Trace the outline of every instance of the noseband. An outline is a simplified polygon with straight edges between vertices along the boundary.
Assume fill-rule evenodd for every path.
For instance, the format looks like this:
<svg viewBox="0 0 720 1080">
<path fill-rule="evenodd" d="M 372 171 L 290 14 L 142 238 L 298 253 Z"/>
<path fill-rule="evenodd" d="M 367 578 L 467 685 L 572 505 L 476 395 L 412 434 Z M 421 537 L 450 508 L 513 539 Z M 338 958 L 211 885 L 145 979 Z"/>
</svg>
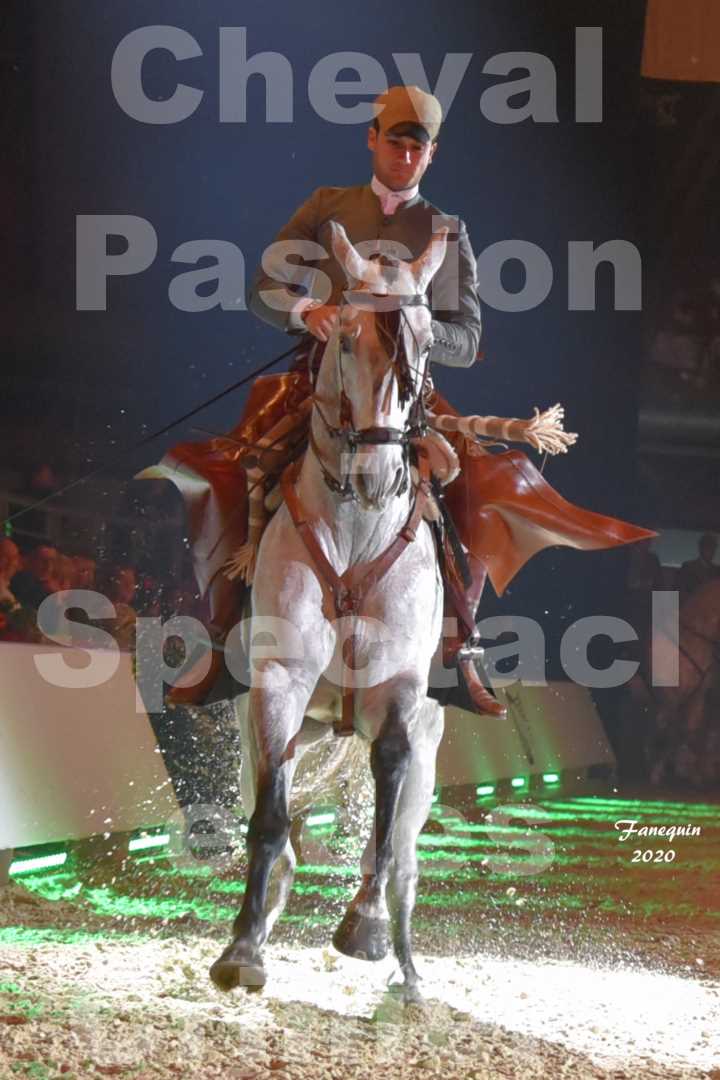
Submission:
<svg viewBox="0 0 720 1080">
<path fill-rule="evenodd" d="M 399 445 L 403 451 L 403 481 L 395 494 L 399 496 L 409 489 L 409 448 L 411 440 L 427 433 L 423 396 L 427 376 L 429 349 L 426 351 L 421 381 L 413 396 L 407 420 L 402 428 L 375 426 L 358 429 L 353 425 L 352 406 L 344 387 L 342 335 L 338 339 L 337 364 L 340 386 L 340 413 L 338 426 L 330 424 L 315 397 L 314 405 L 330 438 L 338 441 L 341 447 L 341 461 L 344 452 L 350 456 L 349 466 L 339 478 L 335 477 L 324 460 L 322 452 L 310 430 L 309 442 L 319 462 L 324 480 L 329 489 L 342 498 L 357 500 L 350 479 L 352 472 L 352 458 L 361 446 Z M 406 318 L 403 309 L 410 306 L 430 306 L 423 294 L 382 296 L 363 292 L 344 292 L 341 307 L 349 300 L 356 307 L 369 308 L 377 312 L 398 311 L 398 323 L 393 334 L 385 329 L 393 341 L 394 352 L 390 359 L 399 387 L 401 401 L 412 393 L 410 370 L 401 331 L 401 319 Z"/>
</svg>

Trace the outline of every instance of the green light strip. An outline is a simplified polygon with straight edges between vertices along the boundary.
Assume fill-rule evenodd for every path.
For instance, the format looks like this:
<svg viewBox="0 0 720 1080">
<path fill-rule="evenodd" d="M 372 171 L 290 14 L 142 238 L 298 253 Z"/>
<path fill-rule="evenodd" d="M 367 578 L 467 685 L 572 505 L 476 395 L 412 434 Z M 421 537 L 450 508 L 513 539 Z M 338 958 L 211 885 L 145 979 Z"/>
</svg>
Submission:
<svg viewBox="0 0 720 1080">
<path fill-rule="evenodd" d="M 615 797 L 585 796 L 579 796 L 569 801 L 574 803 L 589 804 L 606 804 L 612 806 L 643 806 L 665 810 L 674 810 L 685 809 L 697 812 L 701 812 L 720 816 L 720 804 L 685 803 L 660 800 L 626 799 Z"/>
<path fill-rule="evenodd" d="M 477 787 L 476 790 L 476 794 L 481 797 L 484 797 L 492 795 L 495 793 L 495 786 L 491 784 L 485 784 Z"/>
<path fill-rule="evenodd" d="M 34 872 L 35 871 L 64 865 L 68 857 L 67 852 L 61 852 L 40 857 L 16 860 L 12 862 L 8 871 L 10 875 L 15 875 Z"/>
<path fill-rule="evenodd" d="M 328 812 L 311 815 L 306 819 L 306 824 L 310 826 L 329 825 L 334 823 L 336 819 L 336 816 L 334 812 Z"/>
<path fill-rule="evenodd" d="M 673 804 L 665 805 L 641 802 L 634 803 L 610 801 L 597 803 L 594 807 L 591 802 L 579 805 L 568 802 L 553 802 L 550 805 L 582 816 L 591 811 L 598 815 L 604 814 L 609 820 L 612 814 L 616 818 L 624 814 L 651 819 L 660 819 L 672 815 L 675 822 L 681 819 L 696 821 L 715 822 L 720 821 L 720 807 L 711 812 L 697 809 L 691 805 L 681 804 Z"/>
<path fill-rule="evenodd" d="M 515 777 L 511 779 L 511 788 L 518 789 L 527 785 L 527 779 L 524 777 Z"/>
<path fill-rule="evenodd" d="M 138 851 L 165 846 L 169 844 L 170 840 L 169 834 L 164 833 L 139 837 L 130 840 L 128 844 L 128 852 Z"/>
<path fill-rule="evenodd" d="M 557 773 L 550 772 L 542 774 L 543 783 L 548 785 L 560 783 L 561 776 Z"/>
</svg>

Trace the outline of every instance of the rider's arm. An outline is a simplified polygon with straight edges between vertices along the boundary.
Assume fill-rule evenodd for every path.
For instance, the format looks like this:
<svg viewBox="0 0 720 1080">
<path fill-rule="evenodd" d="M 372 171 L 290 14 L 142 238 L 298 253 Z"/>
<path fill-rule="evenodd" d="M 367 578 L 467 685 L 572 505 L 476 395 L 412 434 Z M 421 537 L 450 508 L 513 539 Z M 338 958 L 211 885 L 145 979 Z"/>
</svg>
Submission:
<svg viewBox="0 0 720 1080">
<path fill-rule="evenodd" d="M 481 315 L 476 283 L 476 263 L 465 225 L 460 220 L 456 254 L 450 250 L 431 284 L 432 325 L 434 340 L 430 353 L 430 360 L 447 366 L 470 367 L 478 357 L 481 334 Z"/>
<path fill-rule="evenodd" d="M 278 329 L 291 333 L 304 333 L 306 329 L 299 316 L 303 307 L 308 302 L 315 272 L 311 262 L 312 252 L 308 251 L 308 258 L 298 254 L 288 254 L 272 246 L 282 241 L 306 241 L 317 244 L 316 231 L 318 217 L 317 206 L 322 189 L 319 188 L 300 206 L 263 254 L 263 261 L 256 271 L 248 293 L 248 307 L 256 316 Z"/>
</svg>

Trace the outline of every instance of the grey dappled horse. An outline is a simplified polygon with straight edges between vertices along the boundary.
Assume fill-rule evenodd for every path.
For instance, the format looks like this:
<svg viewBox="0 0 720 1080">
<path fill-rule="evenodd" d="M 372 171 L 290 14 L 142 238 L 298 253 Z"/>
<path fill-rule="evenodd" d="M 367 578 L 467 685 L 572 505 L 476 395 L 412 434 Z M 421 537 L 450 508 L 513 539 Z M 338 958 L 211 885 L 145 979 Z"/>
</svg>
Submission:
<svg viewBox="0 0 720 1080">
<path fill-rule="evenodd" d="M 352 245 L 341 226 L 331 223 L 333 251 L 346 270 L 350 290 L 322 357 L 314 391 L 310 445 L 296 477 L 284 483 L 285 499 L 268 526 L 259 549 L 252 593 L 253 630 L 273 628 L 280 658 L 255 660 L 246 714 L 240 716 L 244 750 L 243 797 L 248 817 L 248 868 L 243 906 L 233 925 L 233 939 L 209 971 L 219 989 L 259 988 L 266 979 L 260 951 L 287 898 L 296 859 L 289 839 L 291 786 L 299 756 L 318 739 L 332 737 L 330 727 L 342 715 L 370 745 L 369 760 L 376 791 L 373 831 L 361 860 L 362 882 L 334 936 L 334 945 L 348 956 L 371 960 L 384 958 L 392 941 L 404 979 L 405 998 L 416 999 L 418 978 L 411 955 L 410 923 L 417 883 L 416 840 L 431 807 L 437 749 L 443 730 L 443 710 L 427 696 L 429 669 L 442 632 L 443 593 L 430 526 L 420 512 L 428 487 L 410 467 L 409 441 L 417 432 L 432 332 L 425 291 L 446 253 L 447 229 L 439 231 L 415 261 L 364 259 Z M 350 640 L 357 686 L 349 692 L 338 676 Z M 380 565 L 390 547 L 396 554 L 390 565 Z"/>
</svg>

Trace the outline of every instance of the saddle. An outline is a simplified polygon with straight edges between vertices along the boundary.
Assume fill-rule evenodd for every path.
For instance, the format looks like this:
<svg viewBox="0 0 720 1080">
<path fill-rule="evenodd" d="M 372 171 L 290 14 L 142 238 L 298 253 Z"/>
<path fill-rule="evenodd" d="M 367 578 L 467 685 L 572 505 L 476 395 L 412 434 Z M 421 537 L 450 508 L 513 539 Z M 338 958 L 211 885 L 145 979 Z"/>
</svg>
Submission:
<svg viewBox="0 0 720 1080">
<path fill-rule="evenodd" d="M 227 566 L 248 541 L 249 521 L 248 477 L 261 471 L 263 501 L 273 510 L 279 503 L 281 473 L 304 452 L 307 443 L 312 387 L 312 353 L 290 372 L 261 376 L 255 381 L 238 424 L 226 435 L 203 442 L 180 443 L 166 453 L 159 464 L 143 471 L 140 478 L 165 478 L 175 483 L 187 508 L 193 565 L 201 593 L 209 599 L 211 637 L 219 644 L 241 615 L 243 590 L 227 577 Z M 521 450 L 492 452 L 455 431 L 429 443 L 424 452 L 432 468 L 445 470 L 444 505 L 454 524 L 460 546 L 484 566 L 498 596 L 533 555 L 550 546 L 560 545 L 585 550 L 605 549 L 655 536 L 654 532 L 577 506 L 562 498 Z M 193 687 L 171 694 L 172 700 L 195 703 L 204 700 L 222 664 L 217 651 L 207 678 Z M 427 405 L 434 414 L 461 415 L 434 389 Z M 453 552 L 446 543 L 445 560 L 454 568 L 455 592 L 463 569 L 457 565 L 458 544 Z M 284 432 L 281 442 L 270 447 L 261 445 L 263 437 L 279 426 Z"/>
</svg>

